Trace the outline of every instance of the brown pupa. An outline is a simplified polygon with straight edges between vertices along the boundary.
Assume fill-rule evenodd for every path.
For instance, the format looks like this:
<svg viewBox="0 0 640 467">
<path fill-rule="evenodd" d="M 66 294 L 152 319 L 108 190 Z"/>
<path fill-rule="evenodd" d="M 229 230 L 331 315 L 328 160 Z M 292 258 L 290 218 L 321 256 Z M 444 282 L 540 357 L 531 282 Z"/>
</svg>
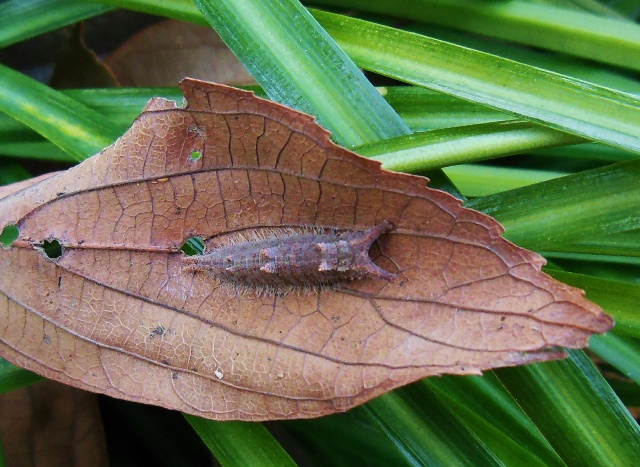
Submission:
<svg viewBox="0 0 640 467">
<path fill-rule="evenodd" d="M 394 227 L 386 220 L 374 227 L 363 231 L 356 230 L 352 231 L 323 233 L 306 232 L 288 234 L 265 239 L 251 240 L 235 243 L 217 248 L 206 254 L 193 256 L 183 259 L 188 263 L 187 270 L 206 272 L 216 279 L 238 286 L 243 290 L 254 290 L 265 293 L 281 294 L 298 289 L 312 289 L 360 278 L 376 277 L 391 281 L 397 276 L 381 268 L 372 261 L 369 255 L 369 248 L 380 236 Z"/>
</svg>

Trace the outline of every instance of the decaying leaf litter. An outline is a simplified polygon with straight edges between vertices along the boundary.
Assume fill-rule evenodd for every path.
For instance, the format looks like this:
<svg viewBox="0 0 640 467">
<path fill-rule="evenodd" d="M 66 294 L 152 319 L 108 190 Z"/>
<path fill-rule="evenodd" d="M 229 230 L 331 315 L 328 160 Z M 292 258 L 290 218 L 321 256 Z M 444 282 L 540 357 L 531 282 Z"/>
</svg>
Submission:
<svg viewBox="0 0 640 467">
<path fill-rule="evenodd" d="M 608 331 L 613 321 L 579 291 L 540 272 L 544 259 L 501 238 L 502 226 L 486 215 L 461 207 L 460 202 L 444 192 L 427 188 L 425 178 L 383 171 L 378 164 L 332 144 L 327 133 L 308 116 L 230 87 L 185 78 L 181 85 L 189 106 L 178 109 L 173 102 L 154 98 L 123 138 L 73 169 L 5 190 L 0 203 L 0 226 L 17 225 L 19 238 L 1 252 L 0 356 L 52 379 L 87 390 L 221 420 L 261 420 L 314 417 L 342 411 L 422 377 L 443 374 L 476 374 L 485 369 L 560 358 L 564 355 L 557 347 L 584 348 L 591 334 Z M 179 247 L 190 237 L 202 237 L 209 253 L 241 236 L 267 231 L 271 237 L 314 231 L 334 233 L 362 232 L 388 221 L 393 228 L 381 234 L 368 252 L 372 261 L 395 279 L 370 275 L 296 293 L 272 293 L 227 285 L 218 276 L 191 269 Z M 41 246 L 52 239 L 61 244 L 62 255 L 49 259 Z"/>
</svg>

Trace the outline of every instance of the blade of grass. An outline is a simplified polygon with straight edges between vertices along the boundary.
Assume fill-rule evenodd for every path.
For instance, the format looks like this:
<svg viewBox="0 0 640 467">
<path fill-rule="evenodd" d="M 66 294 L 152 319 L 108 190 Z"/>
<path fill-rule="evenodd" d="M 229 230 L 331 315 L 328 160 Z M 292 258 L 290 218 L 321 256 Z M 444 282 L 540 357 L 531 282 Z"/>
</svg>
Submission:
<svg viewBox="0 0 640 467">
<path fill-rule="evenodd" d="M 210 25 L 203 15 L 198 9 L 192 0 L 167 0 L 160 2 L 156 0 L 88 0 L 92 2 L 123 8 L 153 15 L 162 16 L 205 26 Z"/>
<path fill-rule="evenodd" d="M 637 207 L 640 203 L 640 161 L 631 161 L 611 165 L 503 193 L 469 201 L 468 206 L 482 211 L 498 219 L 506 229 L 505 235 L 517 244 L 533 249 L 542 250 L 553 250 L 564 244 L 574 244 L 582 240 L 640 228 L 640 219 L 637 215 Z"/>
<path fill-rule="evenodd" d="M 263 425 L 258 423 L 240 422 L 219 422 L 205 419 L 185 414 L 187 420 L 223 466 L 249 466 L 254 465 L 293 466 L 297 465 Z"/>
<path fill-rule="evenodd" d="M 0 47 L 4 47 L 47 32 L 52 31 L 76 22 L 111 11 L 113 8 L 83 1 L 69 0 L 11 0 L 0 3 Z"/>
<path fill-rule="evenodd" d="M 640 345 L 637 340 L 629 337 L 619 335 L 614 332 L 610 332 L 605 335 L 592 337 L 590 344 L 590 350 L 611 364 L 619 371 L 627 377 L 640 384 Z"/>
<path fill-rule="evenodd" d="M 382 162 L 384 169 L 413 173 L 464 163 L 480 161 L 539 148 L 579 143 L 586 141 L 582 138 L 556 131 L 536 124 L 514 120 L 434 130 L 402 136 L 360 146 L 353 148 L 355 152 Z"/>
<path fill-rule="evenodd" d="M 43 378 L 36 374 L 15 366 L 9 362 L 1 358 L 0 359 L 0 394 L 20 388 L 42 380 Z"/>
<path fill-rule="evenodd" d="M 602 4 L 595 0 L 537 0 L 537 3 L 540 3 L 554 5 L 579 11 L 584 11 L 603 16 L 624 20 L 629 20 L 627 18 L 610 7 Z"/>
<path fill-rule="evenodd" d="M 462 126 L 474 124 L 493 122 L 515 119 L 516 118 L 505 113 L 424 88 L 413 86 L 388 86 L 379 88 L 379 91 L 383 96 L 401 116 L 407 125 L 414 131 L 421 131 Z"/>
<path fill-rule="evenodd" d="M 569 351 L 570 356 L 568 360 L 496 370 L 496 375 L 541 431 L 563 460 L 569 465 L 633 465 L 640 456 L 640 428 L 587 357 L 580 351 Z"/>
<path fill-rule="evenodd" d="M 0 154 L 16 158 L 45 160 L 66 163 L 75 163 L 79 159 L 75 157 L 49 142 L 43 140 L 38 142 L 8 143 L 0 143 Z"/>
<path fill-rule="evenodd" d="M 640 99 L 633 96 L 494 56 L 423 36 L 376 24 L 343 16 L 322 12 L 313 12 L 316 18 L 360 67 L 413 84 L 423 86 L 524 117 L 548 126 L 633 151 L 640 152 L 640 126 L 634 123 L 640 120 Z"/>
<path fill-rule="evenodd" d="M 538 156 L 543 156 L 567 159 L 571 158 L 580 161 L 585 161 L 589 160 L 607 162 L 620 162 L 639 159 L 639 154 L 620 150 L 611 146 L 607 146 L 597 143 L 588 143 L 571 146 L 566 146 L 559 148 L 549 148 L 529 151 L 529 154 L 534 154 Z"/>
<path fill-rule="evenodd" d="M 511 0 L 507 2 L 479 2 L 472 0 L 424 0 L 404 3 L 402 8 L 397 8 L 397 3 L 391 0 L 350 0 L 346 2 L 333 0 L 318 0 L 317 4 L 354 8 L 446 26 L 547 49 L 640 71 L 640 27 L 628 21 L 599 16 L 588 13 L 550 5 L 537 4 L 526 0 Z"/>
<path fill-rule="evenodd" d="M 621 255 L 634 256 L 640 260 L 640 229 L 636 229 L 620 232 L 615 232 L 608 235 L 577 241 L 573 244 L 566 246 L 563 250 L 567 252 L 578 252 L 606 255 Z"/>
<path fill-rule="evenodd" d="M 488 372 L 481 377 L 477 376 L 456 377 L 446 376 L 424 380 L 420 383 L 426 385 L 448 406 L 455 409 L 455 413 L 464 418 L 465 424 L 469 425 L 477 436 L 481 436 L 484 443 L 506 464 L 520 464 L 527 458 L 527 465 L 564 465 L 558 456 L 536 427 L 508 393 L 492 373 Z"/>
<path fill-rule="evenodd" d="M 18 164 L 14 162 L 3 162 L 2 165 L 2 169 L 0 172 L 0 185 L 6 185 L 29 178 L 30 176 L 29 172 L 25 168 Z"/>
<path fill-rule="evenodd" d="M 123 134 L 139 114 L 150 99 L 154 97 L 162 97 L 173 100 L 180 104 L 184 98 L 178 88 L 110 88 L 108 89 L 91 89 L 63 90 L 58 92 L 97 112 L 118 127 L 113 133 Z M 20 147 L 45 141 L 41 136 L 24 124 L 6 114 L 0 114 L 0 153 L 15 155 L 23 155 L 34 154 L 34 157 L 49 158 L 44 146 L 40 152 L 36 148 L 30 152 L 28 148 L 21 151 Z M 13 147 L 10 152 L 6 152 L 6 147 Z M 65 155 L 64 160 L 69 159 L 70 155 Z"/>
<path fill-rule="evenodd" d="M 79 160 L 83 159 L 96 153 L 113 142 L 121 133 L 119 127 L 96 112 L 59 92 L 7 67 L 0 65 L 0 108 L 9 115 L 25 124 Z"/>
<path fill-rule="evenodd" d="M 567 175 L 567 173 L 562 172 L 504 167 L 498 167 L 483 165 L 457 165 L 459 166 L 448 167 L 444 169 L 445 172 L 461 190 L 464 195 L 470 197 L 486 196 L 513 189 L 549 180 Z"/>
<path fill-rule="evenodd" d="M 411 133 L 408 128 L 353 63 L 317 23 L 305 8 L 297 1 L 281 0 L 266 2 L 251 0 L 222 0 L 218 1 L 194 0 L 197 6 L 225 42 L 238 57 L 273 100 L 316 116 L 322 125 L 332 131 L 335 138 L 345 144 L 351 146 L 377 140 L 383 137 L 390 137 Z M 282 24 L 287 17 L 291 22 Z"/>
<path fill-rule="evenodd" d="M 395 391 L 355 409 L 369 415 L 369 419 L 375 422 L 404 455 L 408 463 L 415 465 L 463 465 L 472 462 L 478 465 L 499 465 L 499 461 L 482 445 L 469 428 L 449 411 L 429 389 L 411 384 L 400 391 Z"/>
<path fill-rule="evenodd" d="M 496 55 L 512 60 L 598 84 L 607 87 L 630 93 L 640 93 L 640 82 L 617 70 L 603 67 L 597 63 L 560 54 L 554 54 L 524 46 L 503 41 L 492 40 L 483 35 L 479 35 L 456 31 L 449 28 L 433 25 L 410 25 L 407 30 L 445 41 Z"/>
<path fill-rule="evenodd" d="M 394 447 L 383 433 L 367 421 L 358 410 L 328 416 L 305 420 L 293 420 L 284 422 L 288 430 L 294 431 L 297 436 L 301 435 L 308 439 L 313 439 L 313 443 L 325 452 L 335 451 L 339 447 L 342 451 L 342 459 L 351 459 L 359 464 L 384 465 L 401 465 L 403 460 Z"/>
</svg>

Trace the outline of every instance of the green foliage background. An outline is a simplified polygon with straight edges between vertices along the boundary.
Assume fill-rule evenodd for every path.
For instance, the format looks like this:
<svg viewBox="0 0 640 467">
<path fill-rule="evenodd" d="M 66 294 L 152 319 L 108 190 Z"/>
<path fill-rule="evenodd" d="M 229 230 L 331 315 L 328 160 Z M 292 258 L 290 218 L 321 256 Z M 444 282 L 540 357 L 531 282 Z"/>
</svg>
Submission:
<svg viewBox="0 0 640 467">
<path fill-rule="evenodd" d="M 381 161 L 388 169 L 429 175 L 432 185 L 464 196 L 469 206 L 496 217 L 506 228 L 505 236 L 520 245 L 538 251 L 551 261 L 546 271 L 564 282 L 586 289 L 588 296 L 616 318 L 616 329 L 604 336 L 592 337 L 590 350 L 604 360 L 605 379 L 582 351 L 571 351 L 568 360 L 488 372 L 482 377 L 443 377 L 424 380 L 386 395 L 349 412 L 320 419 L 264 424 L 208 421 L 187 415 L 187 420 L 222 465 L 354 465 L 634 465 L 640 458 L 639 429 L 624 405 L 640 407 L 640 160 L 640 27 L 632 16 L 640 10 L 640 2 L 619 1 L 615 8 L 592 0 L 525 1 L 412 0 L 401 3 L 388 0 L 316 1 L 314 6 L 328 10 L 308 10 L 296 0 L 118 0 L 89 2 L 70 0 L 10 0 L 0 3 L 0 46 L 6 46 L 120 7 L 212 26 L 253 74 L 269 98 L 315 115 L 340 144 Z M 107 89 L 56 91 L 0 64 L 0 173 L 4 184 L 29 176 L 21 160 L 81 160 L 107 146 L 127 128 L 149 97 L 156 95 L 179 99 L 177 89 Z M 156 416 L 137 406 L 120 408 L 152 451 L 167 452 L 177 429 L 158 414 L 157 423 L 141 423 Z M 0 393 L 35 382 L 39 378 L 0 359 Z M 360 68 L 412 85 L 373 89 Z M 167 466 L 187 459 L 167 454 L 158 461 Z M 120 457 L 113 464 L 135 465 Z"/>
</svg>

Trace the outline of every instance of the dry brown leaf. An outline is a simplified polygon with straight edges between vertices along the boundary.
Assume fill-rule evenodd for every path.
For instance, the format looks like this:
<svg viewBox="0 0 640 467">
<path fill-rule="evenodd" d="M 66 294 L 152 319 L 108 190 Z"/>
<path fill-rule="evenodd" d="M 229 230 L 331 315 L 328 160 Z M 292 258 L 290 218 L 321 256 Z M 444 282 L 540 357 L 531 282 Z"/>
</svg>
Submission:
<svg viewBox="0 0 640 467">
<path fill-rule="evenodd" d="M 234 85 L 251 85 L 256 84 L 254 79 L 212 28 L 174 20 L 167 20 L 146 28 L 127 41 L 103 61 L 110 68 L 122 86 L 172 86 L 184 76 L 192 76 L 204 80 Z"/>
<path fill-rule="evenodd" d="M 108 457 L 96 395 L 51 381 L 42 381 L 31 386 L 0 395 L 0 436 L 8 467 L 99 466 L 108 466 Z"/>
<path fill-rule="evenodd" d="M 67 384 L 125 399 L 159 405 L 210 418 L 256 420 L 315 417 L 347 409 L 416 379 L 437 374 L 476 374 L 485 369 L 563 357 L 556 347 L 586 347 L 590 334 L 608 331 L 613 321 L 578 291 L 539 272 L 544 259 L 501 238 L 502 226 L 484 214 L 461 207 L 460 202 L 444 192 L 426 188 L 425 178 L 383 171 L 378 163 L 358 156 L 329 142 L 329 134 L 310 117 L 233 88 L 187 79 L 181 84 L 189 105 L 185 110 L 168 101 L 155 98 L 122 139 L 84 163 L 5 197 L 0 203 L 0 227 L 13 223 L 20 228 L 19 239 L 1 255 L 0 354 L 16 364 Z M 371 255 L 379 267 L 398 276 L 393 282 L 379 277 L 343 282 L 335 289 L 280 295 L 237 292 L 206 274 L 189 271 L 179 248 L 188 237 L 201 236 L 210 248 L 228 239 L 229 233 L 263 230 L 323 228 L 363 231 L 388 219 L 394 227 L 373 245 Z M 65 247 L 60 258 L 49 259 L 38 246 L 48 239 L 56 239 Z"/>
</svg>

